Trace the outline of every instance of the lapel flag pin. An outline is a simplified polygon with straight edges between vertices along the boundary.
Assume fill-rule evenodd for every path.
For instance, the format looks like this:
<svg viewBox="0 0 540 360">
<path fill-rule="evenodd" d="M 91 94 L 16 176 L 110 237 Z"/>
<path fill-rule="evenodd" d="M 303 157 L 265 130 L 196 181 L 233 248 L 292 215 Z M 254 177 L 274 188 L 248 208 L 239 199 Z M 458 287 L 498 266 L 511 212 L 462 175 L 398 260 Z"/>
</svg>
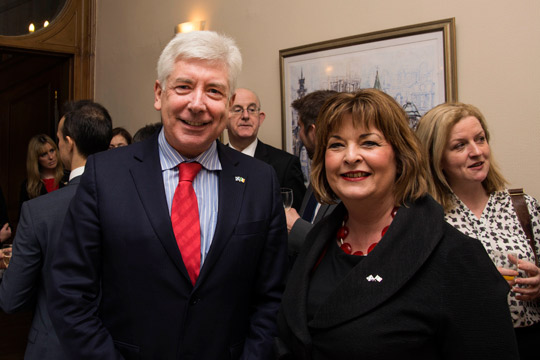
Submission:
<svg viewBox="0 0 540 360">
<path fill-rule="evenodd" d="M 374 277 L 373 275 L 369 275 L 369 276 L 365 278 L 370 282 L 376 281 L 378 282 L 380 282 L 384 279 L 378 275 L 377 275 Z"/>
<path fill-rule="evenodd" d="M 243 177 L 237 176 L 235 177 L 235 181 L 243 183 L 245 183 L 245 179 Z"/>
</svg>

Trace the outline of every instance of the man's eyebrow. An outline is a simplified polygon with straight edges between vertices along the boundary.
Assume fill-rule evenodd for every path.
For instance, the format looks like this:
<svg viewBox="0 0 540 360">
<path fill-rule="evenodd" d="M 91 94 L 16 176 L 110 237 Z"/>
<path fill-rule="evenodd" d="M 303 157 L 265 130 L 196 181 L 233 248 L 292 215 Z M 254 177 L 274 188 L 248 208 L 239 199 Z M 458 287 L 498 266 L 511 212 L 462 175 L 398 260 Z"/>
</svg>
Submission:
<svg viewBox="0 0 540 360">
<path fill-rule="evenodd" d="M 175 83 L 185 83 L 192 84 L 195 82 L 192 79 L 188 78 L 177 78 L 172 82 Z"/>
</svg>

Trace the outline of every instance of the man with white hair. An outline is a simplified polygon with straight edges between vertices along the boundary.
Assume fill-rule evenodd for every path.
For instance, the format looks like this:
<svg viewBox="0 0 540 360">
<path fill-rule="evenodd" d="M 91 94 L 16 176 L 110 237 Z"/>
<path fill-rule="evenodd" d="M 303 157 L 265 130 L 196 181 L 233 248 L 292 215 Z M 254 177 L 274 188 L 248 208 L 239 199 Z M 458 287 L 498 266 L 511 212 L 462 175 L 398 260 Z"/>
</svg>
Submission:
<svg viewBox="0 0 540 360">
<path fill-rule="evenodd" d="M 270 359 L 276 329 L 275 322 L 286 275 L 286 227 L 277 178 L 271 167 L 224 146 L 216 140 L 225 128 L 238 74 L 241 67 L 241 55 L 233 40 L 213 32 L 203 31 L 177 35 L 164 49 L 158 62 L 158 76 L 154 88 L 154 108 L 160 112 L 163 128 L 150 139 L 89 158 L 78 192 L 70 206 L 62 233 L 63 245 L 56 250 L 49 279 L 51 317 L 65 351 L 75 359 Z"/>
</svg>

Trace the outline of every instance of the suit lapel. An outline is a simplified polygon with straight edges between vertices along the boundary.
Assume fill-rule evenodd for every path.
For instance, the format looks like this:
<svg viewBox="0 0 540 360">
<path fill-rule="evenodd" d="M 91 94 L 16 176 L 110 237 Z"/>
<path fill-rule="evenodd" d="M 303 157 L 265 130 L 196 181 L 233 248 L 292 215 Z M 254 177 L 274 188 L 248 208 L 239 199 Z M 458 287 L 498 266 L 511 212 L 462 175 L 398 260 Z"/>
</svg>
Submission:
<svg viewBox="0 0 540 360">
<path fill-rule="evenodd" d="M 360 316 L 378 306 L 397 292 L 409 281 L 425 262 L 442 237 L 443 229 L 443 216 L 442 209 L 432 200 L 424 199 L 417 201 L 423 204 L 419 206 L 401 207 L 385 236 L 370 254 L 364 259 L 340 282 L 321 307 L 309 325 L 314 328 L 325 328 L 334 326 Z M 382 278 L 381 282 L 367 278 L 378 276 Z M 343 299 L 355 299 L 354 302 L 343 301 Z M 335 210 L 330 217 L 335 219 Z"/>
<path fill-rule="evenodd" d="M 309 199 L 313 193 L 313 190 L 311 184 L 309 184 L 303 199 L 300 210 L 300 216 L 303 216 L 303 214 L 307 205 L 307 204 L 309 201 Z"/>
<path fill-rule="evenodd" d="M 263 161 L 268 163 L 269 159 L 268 151 L 266 145 L 259 140 L 258 141 L 257 146 L 254 155 L 255 158 Z"/>
<path fill-rule="evenodd" d="M 208 255 L 203 265 L 197 284 L 201 284 L 211 271 L 234 232 L 242 206 L 244 193 L 246 185 L 249 181 L 248 172 L 241 165 L 240 157 L 244 155 L 217 142 L 218 146 L 217 148 L 222 168 L 219 180 L 219 201 L 217 222 L 215 232 Z"/>
<path fill-rule="evenodd" d="M 188 281 L 190 280 L 180 254 L 174 235 L 168 210 L 161 169 L 157 140 L 157 136 L 154 136 L 154 141 L 144 141 L 134 154 L 135 163 L 130 169 L 131 174 L 139 196 L 150 222 L 162 245 L 175 265 Z"/>
</svg>

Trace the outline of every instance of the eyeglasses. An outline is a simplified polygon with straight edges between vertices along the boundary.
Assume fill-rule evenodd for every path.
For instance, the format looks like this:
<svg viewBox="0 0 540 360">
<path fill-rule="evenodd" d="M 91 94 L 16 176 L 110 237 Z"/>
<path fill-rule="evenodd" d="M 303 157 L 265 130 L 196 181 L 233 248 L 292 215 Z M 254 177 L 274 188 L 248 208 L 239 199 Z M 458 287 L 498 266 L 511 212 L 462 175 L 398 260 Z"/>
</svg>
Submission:
<svg viewBox="0 0 540 360">
<path fill-rule="evenodd" d="M 243 111 L 247 111 L 250 116 L 252 115 L 256 115 L 260 110 L 261 109 L 254 107 L 256 106 L 250 106 L 246 109 L 240 106 L 235 106 L 230 110 L 233 115 L 238 116 L 240 116 L 245 112 Z"/>
</svg>

